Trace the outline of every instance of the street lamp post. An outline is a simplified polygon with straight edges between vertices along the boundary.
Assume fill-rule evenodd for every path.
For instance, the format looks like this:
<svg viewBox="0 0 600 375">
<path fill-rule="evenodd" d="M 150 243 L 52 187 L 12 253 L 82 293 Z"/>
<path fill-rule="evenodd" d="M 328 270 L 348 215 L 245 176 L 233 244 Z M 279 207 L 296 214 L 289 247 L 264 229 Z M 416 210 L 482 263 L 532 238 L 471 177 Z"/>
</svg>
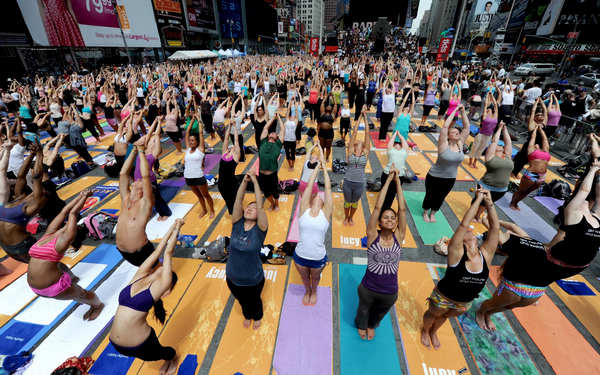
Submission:
<svg viewBox="0 0 600 375">
<path fill-rule="evenodd" d="M 232 45 L 232 50 L 234 47 L 232 32 L 232 28 L 234 21 L 232 19 L 228 19 L 227 22 L 229 24 L 230 32 L 230 38 Z"/>
</svg>

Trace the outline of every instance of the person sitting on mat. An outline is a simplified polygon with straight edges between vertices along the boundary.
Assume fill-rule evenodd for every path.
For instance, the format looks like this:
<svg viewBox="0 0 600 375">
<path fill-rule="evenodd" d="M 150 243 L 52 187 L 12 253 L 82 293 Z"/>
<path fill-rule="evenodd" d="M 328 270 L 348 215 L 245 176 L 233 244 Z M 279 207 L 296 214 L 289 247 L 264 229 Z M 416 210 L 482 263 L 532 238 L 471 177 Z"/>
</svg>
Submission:
<svg viewBox="0 0 600 375">
<path fill-rule="evenodd" d="M 261 294 L 265 281 L 260 253 L 268 228 L 268 220 L 263 205 L 262 193 L 256 177 L 253 172 L 249 172 L 242 181 L 238 190 L 232 216 L 232 229 L 228 251 L 229 255 L 226 266 L 226 282 L 234 298 L 240 303 L 244 318 L 243 327 L 248 328 L 253 320 L 253 329 L 259 329 L 263 315 L 263 309 Z M 248 181 L 252 181 L 256 200 L 243 208 L 243 203 Z"/>
<path fill-rule="evenodd" d="M 454 108 L 447 118 L 440 132 L 438 143 L 438 153 L 436 162 L 430 169 L 426 176 L 425 183 L 426 193 L 422 204 L 423 212 L 423 220 L 426 222 L 436 222 L 435 215 L 452 189 L 456 181 L 457 170 L 465 157 L 463 150 L 463 145 L 469 135 L 469 121 L 466 115 L 464 107 L 461 105 Z M 461 114 L 463 127 L 461 131 L 455 127 L 450 127 L 458 110 Z"/>
<path fill-rule="evenodd" d="M 154 205 L 154 197 L 149 171 L 150 167 L 144 153 L 144 145 L 138 145 L 135 150 L 131 152 L 121 170 L 119 183 L 119 187 L 121 199 L 121 211 L 118 219 L 116 237 L 116 244 L 117 248 L 125 260 L 134 265 L 139 267 L 154 251 L 154 246 L 148 239 L 146 233 L 146 226 L 152 214 L 152 209 Z M 130 185 L 130 177 L 133 167 L 133 163 L 139 153 L 140 168 L 141 178 Z"/>
<path fill-rule="evenodd" d="M 294 253 L 294 261 L 305 288 L 305 294 L 302 301 L 303 305 L 315 305 L 317 301 L 317 292 L 322 272 L 327 262 L 325 239 L 330 225 L 333 206 L 333 201 L 331 191 L 331 182 L 327 170 L 322 149 L 319 145 L 320 158 L 312 173 L 307 186 L 314 187 L 320 167 L 322 167 L 325 185 L 325 194 L 321 193 L 318 189 L 310 188 L 305 189 L 301 196 L 300 207 L 298 214 L 299 240 Z"/>
<path fill-rule="evenodd" d="M 370 149 L 370 137 L 367 124 L 365 108 L 361 116 L 364 122 L 365 129 L 364 132 L 364 138 L 362 142 L 357 139 L 360 120 L 354 124 L 351 134 L 350 142 L 346 146 L 346 159 L 347 167 L 343 181 L 344 209 L 344 220 L 343 225 L 353 225 L 353 217 L 358 207 L 358 203 L 366 189 L 366 179 L 365 170 Z"/>
<path fill-rule="evenodd" d="M 9 131 L 9 140 L 4 143 L 0 152 L 0 244 L 9 257 L 24 263 L 28 263 L 30 258 L 28 253 L 31 246 L 37 241 L 26 229 L 27 224 L 31 218 L 38 214 L 48 201 L 47 195 L 43 187 L 42 182 L 43 155 L 41 146 L 37 142 L 30 145 L 30 153 L 21 167 L 14 190 L 14 199 L 10 201 L 11 193 L 6 171 L 8 167 L 11 149 L 14 145 L 10 139 Z M 34 155 L 36 159 L 32 174 L 32 191 L 29 195 L 25 192 L 27 184 L 26 178 Z"/>
<path fill-rule="evenodd" d="M 494 313 L 534 304 L 543 296 L 547 287 L 555 281 L 571 277 L 582 272 L 593 262 L 600 246 L 600 217 L 597 212 L 590 211 L 590 193 L 593 182 L 600 168 L 600 161 L 595 160 L 592 164 L 577 193 L 564 209 L 564 222 L 555 236 L 548 245 L 529 237 L 525 231 L 515 225 L 500 225 L 510 228 L 510 232 L 500 233 L 498 245 L 508 256 L 502 268 L 502 278 L 497 290 L 491 298 L 483 302 L 476 315 L 478 325 L 482 328 L 491 331 L 495 330 L 495 326 L 490 317 Z"/>
<path fill-rule="evenodd" d="M 423 317 L 423 325 L 421 329 L 421 343 L 428 348 L 432 345 L 437 350 L 440 346 L 440 342 L 436 332 L 445 322 L 447 318 L 459 316 L 466 313 L 485 285 L 489 275 L 489 266 L 492 262 L 497 247 L 499 231 L 499 222 L 489 190 L 478 189 L 475 200 L 464 216 L 460 225 L 450 240 L 448 247 L 447 269 L 443 277 L 434 288 L 429 298 L 429 307 Z M 490 227 L 486 239 L 481 246 L 478 246 L 478 240 L 470 228 L 470 224 L 481 204 L 485 206 Z"/>
<path fill-rule="evenodd" d="M 90 309 L 83 316 L 84 320 L 94 320 L 99 316 L 104 306 L 95 293 L 84 289 L 77 284 L 78 279 L 67 266 L 60 262 L 66 252 L 71 246 L 78 250 L 87 234 L 87 231 L 78 231 L 77 223 L 79 219 L 79 214 L 88 197 L 92 194 L 91 190 L 84 190 L 77 197 L 67 204 L 48 226 L 45 233 L 29 250 L 30 260 L 27 272 L 27 281 L 33 292 L 39 296 L 61 300 L 74 300 L 80 303 L 89 305 Z"/>
<path fill-rule="evenodd" d="M 518 190 L 514 193 L 509 207 L 513 210 L 519 210 L 518 203 L 532 192 L 537 191 L 544 182 L 549 162 L 551 158 L 549 151 L 549 143 L 542 126 L 538 125 L 533 131 L 527 148 L 528 152 L 529 167 L 524 172 L 521 178 Z M 541 137 L 541 146 L 536 143 L 536 139 L 539 133 Z"/>
<path fill-rule="evenodd" d="M 113 320 L 109 340 L 116 351 L 125 356 L 138 358 L 144 361 L 165 361 L 160 370 L 160 374 L 173 374 L 177 371 L 178 359 L 175 349 L 161 345 L 153 328 L 148 324 L 147 319 L 148 312 L 152 307 L 155 317 L 161 324 L 165 324 L 166 312 L 161 298 L 165 297 L 171 293 L 178 280 L 177 274 L 172 270 L 172 258 L 180 229 L 185 222 L 181 219 L 177 219 L 153 252 L 140 266 L 132 280 L 120 293 L 118 298 L 119 304 Z M 162 264 L 157 266 L 158 260 L 164 249 L 164 256 Z"/>
<path fill-rule="evenodd" d="M 281 119 L 278 113 L 270 121 L 268 125 L 264 127 L 262 131 L 259 152 L 259 171 L 258 180 L 261 189 L 271 204 L 271 211 L 279 211 L 279 204 L 278 177 L 277 173 L 279 168 L 278 161 L 282 146 L 282 139 L 284 139 L 285 128 L 281 123 Z M 276 134 L 276 126 L 273 125 L 276 120 L 279 123 L 280 133 Z"/>
<path fill-rule="evenodd" d="M 355 319 L 355 324 L 362 339 L 372 340 L 375 335 L 375 329 L 388 311 L 395 303 L 398 293 L 398 277 L 397 272 L 401 254 L 401 244 L 403 243 L 406 231 L 406 206 L 397 170 L 393 168 L 390 172 L 390 176 L 379 193 L 378 199 L 367 226 L 368 262 L 365 274 L 358 288 L 358 295 L 359 303 Z M 382 209 L 386 194 L 392 180 L 396 181 L 396 191 L 398 202 L 398 209 L 396 213 L 392 208 Z"/>
</svg>

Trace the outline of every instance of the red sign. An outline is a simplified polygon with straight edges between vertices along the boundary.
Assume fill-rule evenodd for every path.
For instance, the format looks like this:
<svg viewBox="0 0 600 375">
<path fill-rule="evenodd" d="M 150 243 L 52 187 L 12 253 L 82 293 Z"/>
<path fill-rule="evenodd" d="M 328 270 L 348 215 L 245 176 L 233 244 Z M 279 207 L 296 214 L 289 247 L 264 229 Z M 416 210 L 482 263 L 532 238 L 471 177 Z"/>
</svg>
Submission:
<svg viewBox="0 0 600 375">
<path fill-rule="evenodd" d="M 325 46 L 325 52 L 330 52 L 334 53 L 338 52 L 338 46 Z"/>
<path fill-rule="evenodd" d="M 310 52 L 315 56 L 317 56 L 319 53 L 319 38 L 317 37 L 312 37 L 310 40 Z"/>
<path fill-rule="evenodd" d="M 567 34 L 567 38 L 572 39 L 574 39 L 578 37 L 579 32 L 570 32 Z"/>
<path fill-rule="evenodd" d="M 446 61 L 452 45 L 452 38 L 442 38 L 440 41 L 439 48 L 437 53 L 436 60 L 438 62 Z"/>
</svg>

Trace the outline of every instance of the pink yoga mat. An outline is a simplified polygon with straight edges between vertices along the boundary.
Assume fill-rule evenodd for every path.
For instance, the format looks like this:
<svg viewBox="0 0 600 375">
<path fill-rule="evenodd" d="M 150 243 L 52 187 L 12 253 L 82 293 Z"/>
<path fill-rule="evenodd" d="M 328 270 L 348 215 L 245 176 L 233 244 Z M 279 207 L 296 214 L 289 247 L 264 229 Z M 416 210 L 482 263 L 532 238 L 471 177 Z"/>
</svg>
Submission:
<svg viewBox="0 0 600 375">
<path fill-rule="evenodd" d="M 299 231 L 298 216 L 300 203 L 300 199 L 299 198 L 294 212 L 294 213 L 290 229 L 289 230 L 287 240 L 289 242 L 298 242 L 299 240 Z"/>
<path fill-rule="evenodd" d="M 273 369 L 280 375 L 332 374 L 332 315 L 331 288 L 318 286 L 318 303 L 314 306 L 303 306 L 302 301 L 304 293 L 304 286 L 289 283 L 285 296 L 280 322 L 273 362 Z"/>
</svg>

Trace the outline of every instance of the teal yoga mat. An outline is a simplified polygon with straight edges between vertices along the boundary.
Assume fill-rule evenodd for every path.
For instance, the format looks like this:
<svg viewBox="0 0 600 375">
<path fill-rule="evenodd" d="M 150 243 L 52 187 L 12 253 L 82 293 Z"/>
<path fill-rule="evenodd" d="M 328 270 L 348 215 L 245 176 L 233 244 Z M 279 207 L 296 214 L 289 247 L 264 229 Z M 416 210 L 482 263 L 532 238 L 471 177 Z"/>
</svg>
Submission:
<svg viewBox="0 0 600 375">
<path fill-rule="evenodd" d="M 354 322 L 358 301 L 357 289 L 366 270 L 366 266 L 346 264 L 339 264 L 339 273 L 340 313 L 340 370 L 342 375 L 387 374 L 402 374 L 392 325 L 389 312 L 384 318 L 377 329 L 375 338 L 371 341 L 363 340 L 359 337 Z"/>
<path fill-rule="evenodd" d="M 438 211 L 436 215 L 436 223 L 428 223 L 423 220 L 422 213 L 423 213 L 422 204 L 425 193 L 421 192 L 404 191 L 406 202 L 420 236 L 425 245 L 429 245 L 433 244 L 439 240 L 443 236 L 451 237 L 454 233 L 442 212 Z"/>
</svg>

